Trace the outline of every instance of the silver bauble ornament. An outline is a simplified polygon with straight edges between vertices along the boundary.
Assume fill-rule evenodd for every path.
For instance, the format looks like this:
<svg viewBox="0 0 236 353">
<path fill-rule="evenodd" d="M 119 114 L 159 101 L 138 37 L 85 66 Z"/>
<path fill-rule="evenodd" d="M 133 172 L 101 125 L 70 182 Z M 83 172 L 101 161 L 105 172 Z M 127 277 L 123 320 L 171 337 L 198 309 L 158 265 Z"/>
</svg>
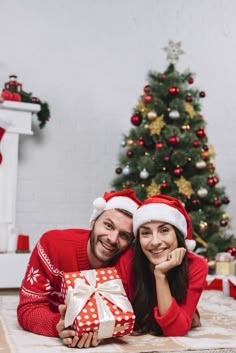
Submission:
<svg viewBox="0 0 236 353">
<path fill-rule="evenodd" d="M 208 194 L 208 190 L 205 188 L 201 187 L 197 192 L 197 195 L 201 198 L 203 198 L 207 196 Z"/>
<path fill-rule="evenodd" d="M 170 110 L 169 117 L 172 119 L 178 119 L 180 117 L 180 113 L 176 110 L 172 110 L 171 112 Z"/>
<path fill-rule="evenodd" d="M 124 167 L 122 171 L 123 175 L 129 175 L 130 173 L 130 169 L 128 165 Z"/>
<path fill-rule="evenodd" d="M 200 170 L 206 168 L 207 164 L 204 160 L 198 160 L 200 161 L 196 162 L 195 167 L 196 165 L 196 168 Z"/>
<path fill-rule="evenodd" d="M 140 178 L 142 179 L 146 179 L 150 176 L 149 175 L 148 171 L 144 168 L 140 173 Z"/>
<path fill-rule="evenodd" d="M 126 142 L 125 138 L 123 138 L 120 143 L 121 146 L 124 147 L 126 146 Z"/>
</svg>

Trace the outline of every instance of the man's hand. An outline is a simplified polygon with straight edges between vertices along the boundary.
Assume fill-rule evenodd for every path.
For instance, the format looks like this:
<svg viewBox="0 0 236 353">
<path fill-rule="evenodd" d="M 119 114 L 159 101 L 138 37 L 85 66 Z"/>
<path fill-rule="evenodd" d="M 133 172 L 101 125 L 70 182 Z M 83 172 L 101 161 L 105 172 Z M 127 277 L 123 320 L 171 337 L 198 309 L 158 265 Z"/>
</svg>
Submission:
<svg viewBox="0 0 236 353">
<path fill-rule="evenodd" d="M 74 347 L 83 348 L 94 347 L 98 346 L 101 341 L 97 337 L 97 332 L 93 332 L 85 333 L 80 337 L 78 337 L 76 331 L 70 328 L 71 327 L 65 328 L 65 324 L 64 322 L 66 310 L 66 305 L 60 305 L 59 307 L 59 311 L 61 315 L 61 317 L 59 321 L 56 326 L 56 328 L 58 332 L 58 336 L 61 338 L 64 345 L 74 348 Z"/>
<path fill-rule="evenodd" d="M 75 347 L 78 341 L 78 337 L 76 336 L 76 332 L 69 327 L 67 328 L 65 328 L 65 324 L 64 322 L 66 309 L 66 305 L 63 304 L 59 306 L 59 311 L 61 315 L 61 317 L 59 321 L 56 326 L 56 328 L 58 332 L 58 336 L 61 338 L 64 345 L 72 347 Z"/>
</svg>

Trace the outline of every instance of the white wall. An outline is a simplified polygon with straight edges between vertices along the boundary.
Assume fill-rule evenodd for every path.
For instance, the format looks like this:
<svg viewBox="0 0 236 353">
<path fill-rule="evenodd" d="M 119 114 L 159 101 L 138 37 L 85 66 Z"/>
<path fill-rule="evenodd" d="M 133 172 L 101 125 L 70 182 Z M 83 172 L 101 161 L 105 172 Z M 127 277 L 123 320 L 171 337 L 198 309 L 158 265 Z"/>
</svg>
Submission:
<svg viewBox="0 0 236 353">
<path fill-rule="evenodd" d="M 110 184 L 114 176 L 122 134 L 131 128 L 130 117 L 144 85 L 149 70 L 163 71 L 167 66 L 166 55 L 163 49 L 170 39 L 181 42 L 185 52 L 176 68 L 181 71 L 187 68 L 196 73 L 195 85 L 206 91 L 207 96 L 203 101 L 202 110 L 206 118 L 209 143 L 214 145 L 217 155 L 215 162 L 217 172 L 231 200 L 227 211 L 233 218 L 234 228 L 236 224 L 236 188 L 234 175 L 236 171 L 236 101 L 235 97 L 236 85 L 235 45 L 236 29 L 235 13 L 236 4 L 234 0 L 59 0 L 1 0 L 0 5 L 0 84 L 7 82 L 9 74 L 16 73 L 24 89 L 50 104 L 52 117 L 48 125 L 41 132 L 35 124 L 33 137 L 21 136 L 20 145 L 17 205 L 17 226 L 31 237 L 32 246 L 43 231 L 56 227 L 78 226 L 87 228 L 93 199 L 111 188 Z"/>
</svg>

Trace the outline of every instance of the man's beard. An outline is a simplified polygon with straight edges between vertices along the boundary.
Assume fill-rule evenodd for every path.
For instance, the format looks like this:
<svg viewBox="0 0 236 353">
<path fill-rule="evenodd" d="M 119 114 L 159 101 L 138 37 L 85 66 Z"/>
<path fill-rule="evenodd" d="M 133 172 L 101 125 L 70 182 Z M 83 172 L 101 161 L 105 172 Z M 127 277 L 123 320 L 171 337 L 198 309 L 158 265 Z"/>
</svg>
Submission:
<svg viewBox="0 0 236 353">
<path fill-rule="evenodd" d="M 120 251 L 119 251 L 117 246 L 113 245 L 115 246 L 112 245 L 114 247 L 114 255 L 109 258 L 106 257 L 108 256 L 103 257 L 98 255 L 96 250 L 96 246 L 99 241 L 100 238 L 103 238 L 103 236 L 99 235 L 96 237 L 94 233 L 94 228 L 93 228 L 90 235 L 90 239 L 89 237 L 91 251 L 94 257 L 98 260 L 105 264 L 109 263 L 120 254 Z M 111 245 L 110 243 L 109 244 Z"/>
</svg>

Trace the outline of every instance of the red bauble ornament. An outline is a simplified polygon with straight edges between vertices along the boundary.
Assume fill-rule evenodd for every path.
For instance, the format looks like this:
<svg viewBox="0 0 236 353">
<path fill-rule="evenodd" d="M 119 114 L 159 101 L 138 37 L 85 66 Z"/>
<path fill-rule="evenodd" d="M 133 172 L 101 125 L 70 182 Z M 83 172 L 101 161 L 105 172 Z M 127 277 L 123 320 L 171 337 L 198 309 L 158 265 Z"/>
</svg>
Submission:
<svg viewBox="0 0 236 353">
<path fill-rule="evenodd" d="M 2 94 L 1 95 L 4 100 L 12 100 L 13 95 L 11 91 L 7 90 L 3 90 Z"/>
<path fill-rule="evenodd" d="M 197 208 L 200 206 L 200 200 L 196 198 L 197 199 L 192 199 L 191 202 L 194 207 Z"/>
<path fill-rule="evenodd" d="M 131 184 L 128 180 L 125 184 L 127 185 L 125 186 L 129 188 Z"/>
<path fill-rule="evenodd" d="M 163 181 L 161 184 L 161 188 L 164 189 L 168 188 L 169 185 L 168 184 L 166 181 Z"/>
<path fill-rule="evenodd" d="M 169 162 L 170 160 L 170 156 L 167 155 L 163 157 L 164 162 Z"/>
<path fill-rule="evenodd" d="M 198 140 L 196 140 L 192 142 L 193 147 L 197 148 L 201 146 L 201 142 Z"/>
<path fill-rule="evenodd" d="M 189 84 L 192 84 L 194 81 L 195 80 L 191 77 L 189 77 L 188 80 Z"/>
<path fill-rule="evenodd" d="M 206 137 L 206 131 L 203 129 L 199 129 L 196 131 L 196 135 L 200 138 L 202 138 Z"/>
<path fill-rule="evenodd" d="M 215 186 L 215 182 L 214 177 L 208 177 L 207 182 L 207 183 L 210 187 L 214 187 Z"/>
<path fill-rule="evenodd" d="M 165 79 L 166 79 L 166 75 L 164 74 L 162 74 L 162 78 Z"/>
<path fill-rule="evenodd" d="M 37 97 L 32 97 L 31 100 L 32 103 L 38 104 L 40 101 Z"/>
<path fill-rule="evenodd" d="M 176 176 L 180 176 L 182 174 L 183 170 L 183 168 L 179 167 L 178 167 L 173 170 L 173 174 Z"/>
<path fill-rule="evenodd" d="M 163 147 L 163 143 L 161 142 L 156 142 L 155 145 L 156 150 L 157 149 L 161 149 Z"/>
<path fill-rule="evenodd" d="M 192 102 L 193 99 L 191 95 L 187 95 L 185 99 L 187 103 L 188 102 Z"/>
<path fill-rule="evenodd" d="M 175 95 L 179 93 L 180 91 L 179 87 L 173 86 L 168 89 L 170 90 L 168 90 L 171 95 Z"/>
<path fill-rule="evenodd" d="M 222 203 L 220 199 L 215 199 L 213 202 L 214 206 L 216 207 L 220 207 Z"/>
<path fill-rule="evenodd" d="M 22 99 L 20 94 L 15 92 L 13 93 L 12 94 L 12 100 L 15 101 L 21 101 Z"/>
<path fill-rule="evenodd" d="M 150 103 L 153 99 L 153 96 L 150 94 L 148 94 L 144 96 L 143 99 L 144 103 L 146 104 Z"/>
<path fill-rule="evenodd" d="M 215 168 L 215 165 L 213 163 L 209 163 L 208 165 L 210 172 L 214 172 Z"/>
<path fill-rule="evenodd" d="M 207 95 L 206 94 L 204 91 L 201 91 L 199 94 L 200 97 L 203 98 Z"/>
<path fill-rule="evenodd" d="M 138 141 L 138 144 L 141 146 L 145 146 L 145 142 L 141 137 Z"/>
<path fill-rule="evenodd" d="M 128 150 L 126 154 L 128 155 L 126 156 L 130 158 L 133 157 L 133 153 L 134 154 L 132 150 Z"/>
<path fill-rule="evenodd" d="M 208 145 L 204 144 L 202 148 L 203 148 L 204 151 L 208 151 L 209 149 Z"/>
<path fill-rule="evenodd" d="M 229 204 L 230 202 L 229 198 L 227 197 L 225 197 L 222 199 L 222 203 L 225 204 Z"/>
<path fill-rule="evenodd" d="M 231 254 L 235 259 L 236 257 L 236 248 L 234 247 L 230 247 L 232 248 L 227 249 L 227 252 Z"/>
<path fill-rule="evenodd" d="M 168 141 L 169 145 L 174 146 L 178 145 L 180 142 L 180 138 L 177 136 L 170 136 L 168 139 Z"/>
<path fill-rule="evenodd" d="M 131 118 L 131 123 L 135 126 L 139 126 L 142 122 L 142 117 L 140 115 L 136 114 L 134 114 Z"/>
<path fill-rule="evenodd" d="M 214 176 L 213 178 L 216 185 L 219 181 L 219 177 L 218 176 Z"/>
<path fill-rule="evenodd" d="M 146 85 L 143 89 L 146 94 L 148 94 L 150 91 L 150 85 Z"/>
<path fill-rule="evenodd" d="M 115 169 L 117 170 L 115 170 L 117 174 L 121 174 L 122 170 L 119 166 L 118 168 Z"/>
<path fill-rule="evenodd" d="M 220 222 L 220 224 L 222 227 L 226 227 L 228 225 L 228 221 L 224 219 L 223 218 Z"/>
</svg>

